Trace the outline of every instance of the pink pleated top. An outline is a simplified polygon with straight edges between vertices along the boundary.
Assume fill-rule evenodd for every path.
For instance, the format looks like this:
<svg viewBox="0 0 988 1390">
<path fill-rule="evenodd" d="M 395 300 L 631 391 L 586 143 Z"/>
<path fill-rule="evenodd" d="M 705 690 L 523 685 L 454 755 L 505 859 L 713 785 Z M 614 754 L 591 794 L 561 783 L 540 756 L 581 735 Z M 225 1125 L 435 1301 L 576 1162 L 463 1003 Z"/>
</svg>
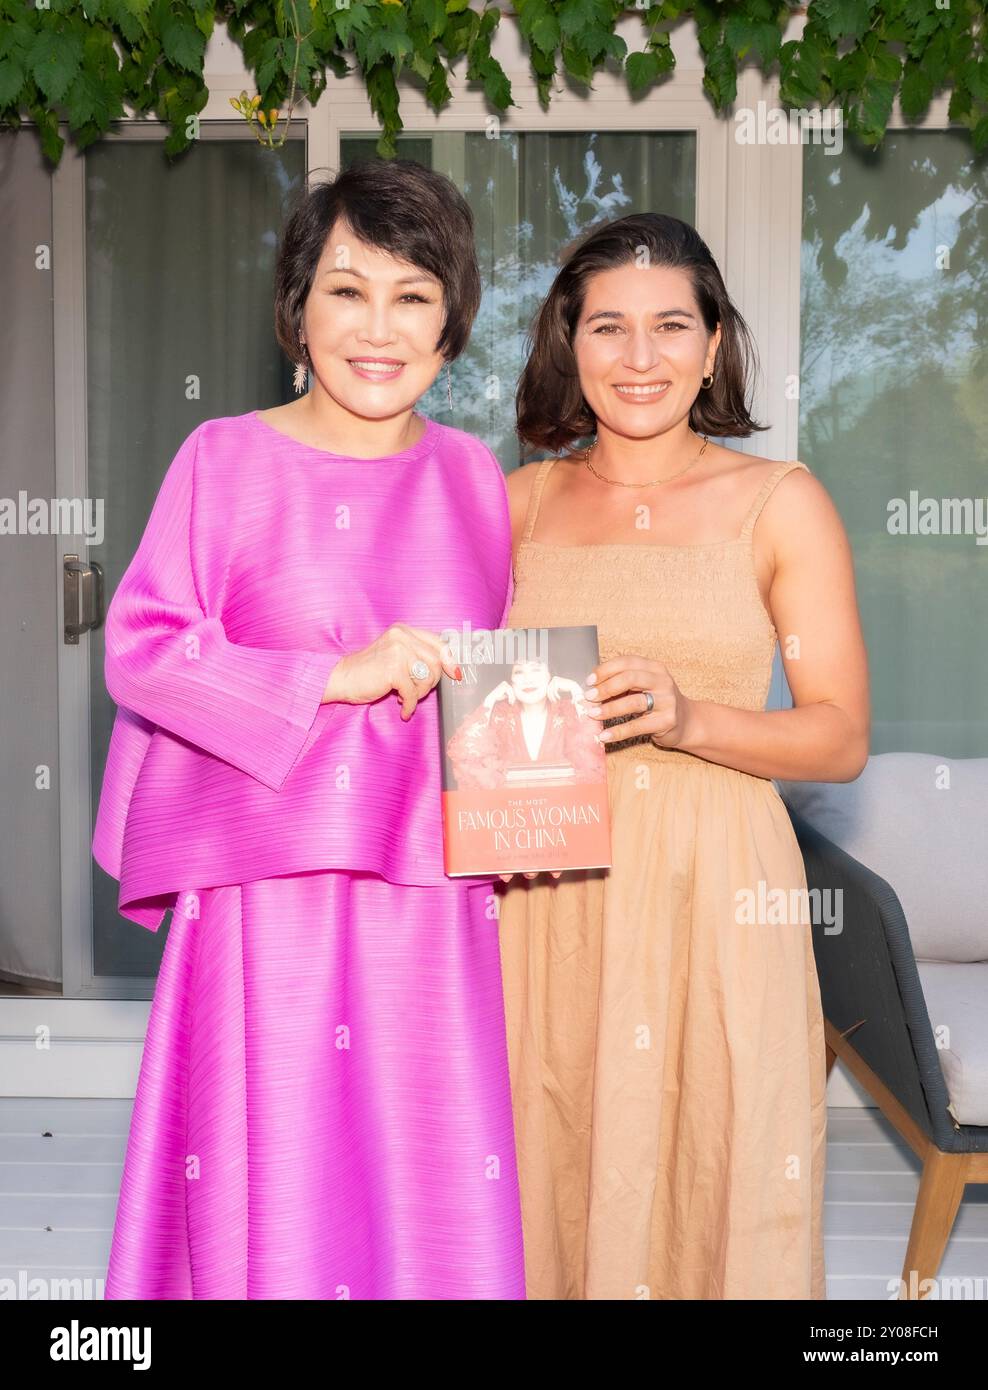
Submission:
<svg viewBox="0 0 988 1390">
<path fill-rule="evenodd" d="M 166 473 L 138 548 L 113 597 L 105 619 L 105 680 L 117 708 L 91 847 L 96 861 L 120 882 L 119 913 L 154 932 L 179 891 L 322 869 L 372 872 L 401 885 L 449 884 L 443 866 L 437 693 L 431 690 L 406 723 L 394 693 L 365 705 L 319 702 L 339 657 L 366 646 L 395 621 L 430 630 L 502 627 L 512 600 L 510 519 L 503 473 L 493 453 L 478 438 L 430 419 L 416 444 L 392 456 L 358 460 L 293 441 L 252 413 L 205 420 L 184 440 Z"/>
</svg>

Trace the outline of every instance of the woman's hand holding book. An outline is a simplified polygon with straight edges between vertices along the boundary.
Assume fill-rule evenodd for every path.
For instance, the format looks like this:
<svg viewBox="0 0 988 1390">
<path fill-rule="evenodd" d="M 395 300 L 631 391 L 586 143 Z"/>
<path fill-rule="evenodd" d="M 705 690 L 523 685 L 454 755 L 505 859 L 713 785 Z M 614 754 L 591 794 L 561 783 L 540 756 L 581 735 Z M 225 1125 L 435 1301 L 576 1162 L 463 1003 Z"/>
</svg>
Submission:
<svg viewBox="0 0 988 1390">
<path fill-rule="evenodd" d="M 449 648 L 436 633 L 401 623 L 394 623 L 367 647 L 343 656 L 333 669 L 324 691 L 322 703 L 339 702 L 354 704 L 371 703 L 394 691 L 402 703 L 401 719 L 409 720 L 419 702 L 437 685 L 443 672 L 454 679 L 462 679 L 462 673 Z M 412 674 L 412 666 L 419 661 L 427 668 L 427 674 L 420 678 Z"/>
</svg>

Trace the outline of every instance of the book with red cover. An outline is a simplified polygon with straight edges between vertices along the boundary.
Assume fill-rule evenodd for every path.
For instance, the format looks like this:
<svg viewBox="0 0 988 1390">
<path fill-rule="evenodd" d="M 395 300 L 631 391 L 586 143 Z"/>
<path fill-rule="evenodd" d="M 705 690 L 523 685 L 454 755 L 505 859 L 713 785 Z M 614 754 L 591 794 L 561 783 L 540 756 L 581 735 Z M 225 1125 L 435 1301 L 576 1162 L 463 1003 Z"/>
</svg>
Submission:
<svg viewBox="0 0 988 1390">
<path fill-rule="evenodd" d="M 456 876 L 611 867 L 605 747 L 595 737 L 604 725 L 584 710 L 585 678 L 599 662 L 597 627 L 522 628 L 445 633 L 464 676 L 459 682 L 443 673 L 438 687 L 445 873 Z"/>
</svg>

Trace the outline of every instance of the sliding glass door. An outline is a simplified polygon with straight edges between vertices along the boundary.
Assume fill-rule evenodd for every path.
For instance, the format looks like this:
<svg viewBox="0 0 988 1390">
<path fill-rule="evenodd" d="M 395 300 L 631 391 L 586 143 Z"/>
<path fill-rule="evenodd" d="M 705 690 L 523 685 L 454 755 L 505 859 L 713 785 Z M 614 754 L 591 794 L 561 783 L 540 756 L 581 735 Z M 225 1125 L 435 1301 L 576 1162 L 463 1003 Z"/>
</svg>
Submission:
<svg viewBox="0 0 988 1390">
<path fill-rule="evenodd" d="M 86 150 L 76 192 L 79 243 L 85 245 L 83 294 L 74 307 L 85 323 L 85 420 L 87 494 L 104 502 L 103 543 L 85 547 L 84 562 L 96 562 L 103 570 L 104 604 L 108 604 L 138 544 L 162 478 L 181 441 L 204 419 L 277 404 L 291 397 L 291 372 L 273 332 L 273 268 L 278 235 L 289 198 L 303 186 L 306 164 L 305 125 L 297 125 L 281 149 L 264 149 L 236 123 L 203 123 L 200 143 L 187 158 L 169 166 L 158 136 L 140 139 L 129 129 Z M 79 866 L 81 881 L 91 865 L 91 912 L 73 913 L 73 892 L 66 892 L 65 992 L 136 998 L 150 995 L 171 915 L 156 934 L 137 929 L 115 911 L 119 886 L 93 860 Z M 96 627 L 64 659 L 87 665 L 78 701 L 69 686 L 61 716 L 71 728 L 82 717 L 88 734 L 88 772 L 85 789 L 66 783 L 63 794 L 85 796 L 95 817 L 115 707 L 105 689 L 103 631 Z M 78 882 L 71 860 L 65 864 L 68 884 Z"/>
</svg>

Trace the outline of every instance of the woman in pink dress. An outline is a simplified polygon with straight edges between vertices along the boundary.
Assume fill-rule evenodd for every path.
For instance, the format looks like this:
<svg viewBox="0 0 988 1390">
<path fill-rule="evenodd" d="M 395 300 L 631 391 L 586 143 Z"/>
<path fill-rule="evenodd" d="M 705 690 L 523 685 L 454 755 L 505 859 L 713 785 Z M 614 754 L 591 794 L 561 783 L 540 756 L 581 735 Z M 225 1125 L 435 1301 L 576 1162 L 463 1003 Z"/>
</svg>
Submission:
<svg viewBox="0 0 988 1390">
<path fill-rule="evenodd" d="M 309 393 L 289 406 L 203 421 L 185 438 L 165 476 L 142 540 L 106 614 L 106 684 L 118 707 L 92 848 L 98 863 L 120 880 L 119 911 L 153 932 L 174 908 L 150 1013 L 106 1281 L 108 1299 L 523 1299 L 522 1247 L 492 883 L 446 878 L 443 870 L 436 682 L 457 669 L 438 635 L 446 629 L 499 627 L 510 602 L 510 524 L 503 476 L 495 456 L 478 439 L 415 414 L 416 400 L 465 345 L 480 295 L 469 209 L 449 181 L 405 160 L 358 166 L 307 193 L 287 224 L 279 254 L 275 316 L 280 344 L 313 378 Z"/>
</svg>

